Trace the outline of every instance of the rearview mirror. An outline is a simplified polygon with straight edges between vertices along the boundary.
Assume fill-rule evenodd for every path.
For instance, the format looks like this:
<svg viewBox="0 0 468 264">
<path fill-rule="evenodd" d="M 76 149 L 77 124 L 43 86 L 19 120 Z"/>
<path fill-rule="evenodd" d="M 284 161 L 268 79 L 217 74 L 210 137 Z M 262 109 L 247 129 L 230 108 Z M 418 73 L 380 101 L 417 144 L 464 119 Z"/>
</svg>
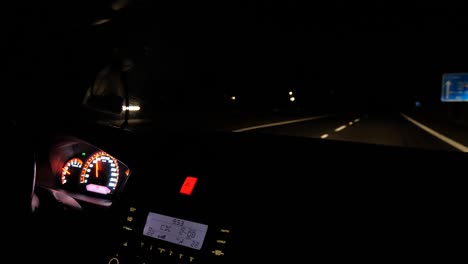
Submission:
<svg viewBox="0 0 468 264">
<path fill-rule="evenodd" d="M 115 113 L 119 115 L 122 111 L 122 107 L 124 104 L 124 100 L 122 97 L 115 95 L 91 95 L 86 102 L 86 105 L 93 108 L 97 110 Z"/>
</svg>

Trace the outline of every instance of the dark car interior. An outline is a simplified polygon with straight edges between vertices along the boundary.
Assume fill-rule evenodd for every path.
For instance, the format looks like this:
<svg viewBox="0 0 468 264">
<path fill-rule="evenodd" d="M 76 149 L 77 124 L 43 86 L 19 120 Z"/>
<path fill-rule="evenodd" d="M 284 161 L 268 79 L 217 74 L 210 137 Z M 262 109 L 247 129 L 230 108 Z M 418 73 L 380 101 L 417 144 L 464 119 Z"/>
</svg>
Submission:
<svg viewBox="0 0 468 264">
<path fill-rule="evenodd" d="M 202 135 L 129 133 L 120 130 L 100 127 L 53 137 L 39 139 L 41 143 L 36 149 L 36 182 L 34 192 L 40 203 L 32 215 L 27 216 L 32 228 L 23 241 L 34 241 L 32 253 L 39 259 L 59 263 L 152 263 L 199 262 L 228 263 L 246 260 L 271 261 L 281 257 L 293 261 L 308 259 L 328 259 L 332 260 L 359 259 L 365 261 L 411 259 L 444 259 L 459 251 L 458 237 L 463 233 L 463 214 L 464 179 L 445 164 L 463 164 L 467 157 L 457 153 L 431 152 L 349 143 L 271 136 L 215 134 Z M 130 173 L 121 172 L 115 190 L 109 194 L 99 194 L 94 190 L 72 189 L 61 182 L 63 164 L 76 157 L 90 160 L 89 155 L 105 151 L 114 157 L 121 170 L 129 168 Z M 178 221 L 185 221 L 186 230 L 206 232 L 201 240 L 197 234 L 191 240 L 188 233 L 177 233 L 175 240 L 156 238 L 148 232 L 147 228 L 162 228 L 165 219 L 161 215 L 172 219 L 166 226 L 176 229 Z M 197 182 L 189 196 L 182 190 L 187 177 L 197 178 Z M 31 179 L 33 174 L 31 157 L 29 170 L 15 176 Z M 194 244 L 183 243 L 184 238 Z M 154 216 L 155 223 L 150 221 L 150 216 Z"/>
<path fill-rule="evenodd" d="M 119 19 L 114 13 L 99 13 L 100 7 L 84 8 L 67 16 L 36 4 L 38 13 L 21 9 L 26 21 L 15 33 L 5 79 L 14 85 L 2 95 L 6 110 L 2 113 L 5 147 L 2 200 L 4 207 L 2 236 L 6 244 L 1 251 L 6 259 L 51 263 L 236 263 L 249 261 L 266 263 L 275 261 L 296 262 L 318 262 L 357 261 L 366 262 L 403 261 L 445 261 L 463 258 L 463 239 L 466 233 L 464 208 L 466 181 L 461 169 L 468 161 L 465 153 L 425 150 L 288 136 L 196 130 L 176 131 L 149 126 L 142 129 L 127 129 L 122 118 L 117 126 L 96 122 L 102 115 L 85 113 L 81 103 L 86 90 L 109 56 L 92 63 L 91 59 L 109 46 L 92 49 L 98 30 L 90 33 L 80 26 L 109 18 Z M 41 26 L 60 25 L 43 32 L 48 35 L 42 39 Z M 66 23 L 74 34 L 62 33 Z M 31 91 L 23 92 L 23 87 L 30 87 Z"/>
</svg>

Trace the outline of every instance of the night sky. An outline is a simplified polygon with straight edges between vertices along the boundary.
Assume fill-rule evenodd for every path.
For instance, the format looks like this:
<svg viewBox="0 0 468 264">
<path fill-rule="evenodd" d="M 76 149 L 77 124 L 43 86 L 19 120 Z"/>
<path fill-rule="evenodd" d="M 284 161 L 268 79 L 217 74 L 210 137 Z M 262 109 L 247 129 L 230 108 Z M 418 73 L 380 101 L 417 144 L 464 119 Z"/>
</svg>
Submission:
<svg viewBox="0 0 468 264">
<path fill-rule="evenodd" d="M 468 56 L 464 50 L 467 42 L 468 10 L 461 2 L 441 2 L 437 4 L 427 4 L 421 0 L 419 4 L 398 4 L 394 1 L 372 1 L 362 4 L 346 1 L 328 1 L 324 4 L 290 1 L 279 3 L 271 1 L 239 1 L 234 3 L 201 4 L 197 2 L 183 8 L 176 5 L 163 8 L 164 12 L 151 16 L 158 24 L 162 46 L 160 54 L 167 63 L 168 74 L 162 78 L 183 79 L 198 88 L 194 94 L 204 91 L 204 96 L 212 91 L 226 91 L 246 97 L 256 104 L 261 101 L 267 104 L 267 98 L 280 100 L 290 90 L 294 90 L 305 104 L 317 104 L 328 100 L 357 105 L 374 103 L 398 107 L 419 100 L 429 103 L 438 102 L 440 95 L 441 74 L 445 72 L 461 72 L 467 70 L 466 63 Z"/>
<path fill-rule="evenodd" d="M 287 92 L 292 89 L 298 97 L 297 104 L 315 108 L 335 106 L 357 107 L 379 105 L 399 108 L 411 104 L 417 99 L 429 104 L 439 102 L 442 72 L 468 72 L 466 45 L 468 41 L 468 8 L 460 1 L 441 1 L 437 4 L 429 4 L 424 1 L 410 4 L 391 1 L 367 1 L 361 4 L 348 1 L 326 1 L 320 4 L 313 1 L 233 1 L 226 3 L 218 1 L 183 3 L 160 3 L 139 0 L 119 15 L 104 11 L 103 6 L 95 1 L 85 1 L 71 6 L 57 5 L 67 12 L 56 12 L 43 6 L 36 12 L 29 7 L 27 12 L 21 12 L 23 24 L 19 40 L 16 33 L 10 35 L 16 49 L 39 73 L 32 72 L 40 80 L 51 84 L 48 89 L 70 97 L 69 90 L 63 91 L 64 83 L 74 81 L 64 86 L 81 91 L 88 86 L 97 70 L 107 62 L 113 49 L 118 48 L 135 61 L 134 78 L 135 92 L 156 100 L 164 100 L 181 105 L 193 104 L 217 107 L 234 94 L 240 103 L 253 108 L 271 107 L 287 103 Z M 108 26 L 90 28 L 86 24 L 96 17 L 114 18 Z M 16 57 L 10 57 L 11 64 L 22 65 Z M 50 77 L 52 71 L 55 75 L 52 83 Z M 30 54 L 36 57 L 31 63 Z"/>
</svg>

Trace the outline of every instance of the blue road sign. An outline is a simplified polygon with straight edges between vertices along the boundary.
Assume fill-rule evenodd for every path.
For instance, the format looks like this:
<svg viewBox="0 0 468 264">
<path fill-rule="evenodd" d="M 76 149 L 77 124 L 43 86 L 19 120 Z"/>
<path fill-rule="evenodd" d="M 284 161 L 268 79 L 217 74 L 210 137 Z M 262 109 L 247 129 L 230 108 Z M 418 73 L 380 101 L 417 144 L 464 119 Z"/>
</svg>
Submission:
<svg viewBox="0 0 468 264">
<path fill-rule="evenodd" d="M 468 73 L 449 73 L 443 74 L 442 87 L 442 91 L 441 102 L 468 102 Z"/>
</svg>

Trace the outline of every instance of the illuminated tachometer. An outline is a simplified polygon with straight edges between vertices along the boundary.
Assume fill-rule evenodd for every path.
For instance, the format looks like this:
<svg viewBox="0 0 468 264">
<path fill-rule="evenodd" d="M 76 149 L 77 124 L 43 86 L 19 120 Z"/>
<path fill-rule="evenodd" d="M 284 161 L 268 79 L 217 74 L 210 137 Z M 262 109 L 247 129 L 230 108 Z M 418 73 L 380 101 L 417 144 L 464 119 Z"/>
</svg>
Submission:
<svg viewBox="0 0 468 264">
<path fill-rule="evenodd" d="M 83 163 L 83 161 L 77 158 L 74 158 L 70 160 L 62 167 L 61 180 L 61 184 L 64 185 L 68 183 L 76 184 L 78 177 L 80 174 Z"/>
<path fill-rule="evenodd" d="M 80 183 L 85 187 L 87 191 L 102 194 L 108 194 L 113 192 L 116 188 L 118 183 L 119 177 L 119 166 L 117 161 L 115 158 L 104 152 L 100 151 L 95 153 L 88 159 L 83 167 L 80 178 Z"/>
</svg>

